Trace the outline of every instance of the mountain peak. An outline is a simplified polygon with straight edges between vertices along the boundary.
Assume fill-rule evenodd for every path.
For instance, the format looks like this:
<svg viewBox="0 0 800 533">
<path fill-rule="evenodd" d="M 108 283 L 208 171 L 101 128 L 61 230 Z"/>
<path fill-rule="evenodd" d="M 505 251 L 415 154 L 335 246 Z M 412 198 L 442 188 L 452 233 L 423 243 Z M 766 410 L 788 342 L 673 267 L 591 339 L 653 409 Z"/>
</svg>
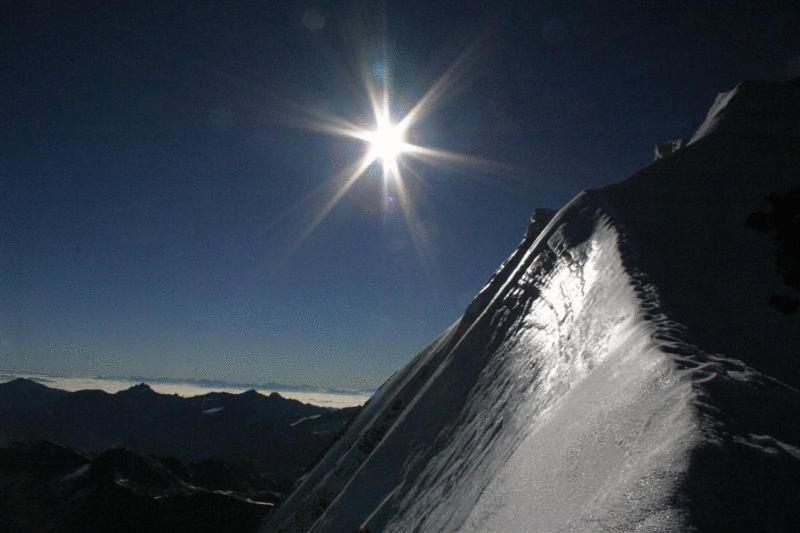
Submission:
<svg viewBox="0 0 800 533">
<path fill-rule="evenodd" d="M 155 394 L 155 392 L 148 384 L 140 383 L 120 392 L 117 394 L 136 395 Z"/>
<path fill-rule="evenodd" d="M 14 389 L 19 390 L 36 390 L 47 389 L 48 387 L 36 381 L 26 378 L 19 377 L 10 380 L 2 384 L 3 386 Z"/>
<path fill-rule="evenodd" d="M 65 391 L 60 389 L 52 388 L 35 380 L 24 378 L 15 378 L 4 383 L 0 383 L 0 391 L 13 397 L 39 397 L 44 398 L 69 394 Z"/>
<path fill-rule="evenodd" d="M 800 518 L 796 500 L 800 463 L 794 450 L 800 448 L 800 363 L 800 329 L 770 305 L 770 295 L 783 286 L 770 238 L 747 227 L 748 216 L 764 206 L 770 193 L 800 187 L 800 88 L 788 82 L 745 82 L 718 97 L 690 144 L 664 146 L 663 158 L 615 185 L 579 194 L 554 215 L 535 212 L 525 238 L 472 301 L 463 315 L 386 383 L 287 500 L 268 519 L 265 530 L 369 531 L 577 531 L 794 530 Z"/>
<path fill-rule="evenodd" d="M 718 94 L 705 119 L 690 140 L 689 145 L 714 133 L 739 137 L 764 136 L 780 136 L 795 138 L 800 134 L 800 85 L 793 81 L 744 81 L 731 90 Z"/>
</svg>

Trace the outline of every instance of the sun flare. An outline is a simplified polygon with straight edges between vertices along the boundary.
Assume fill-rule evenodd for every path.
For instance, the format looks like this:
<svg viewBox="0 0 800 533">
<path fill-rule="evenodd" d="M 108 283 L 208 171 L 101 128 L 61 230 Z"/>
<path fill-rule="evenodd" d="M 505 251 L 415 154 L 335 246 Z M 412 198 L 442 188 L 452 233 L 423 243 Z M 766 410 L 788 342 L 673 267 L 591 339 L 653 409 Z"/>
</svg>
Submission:
<svg viewBox="0 0 800 533">
<path fill-rule="evenodd" d="M 382 166 L 384 198 L 396 198 L 420 258 L 424 255 L 425 237 L 421 231 L 412 196 L 404 181 L 408 179 L 421 180 L 421 176 L 414 168 L 415 163 L 452 166 L 479 173 L 508 174 L 512 168 L 496 162 L 435 147 L 416 144 L 409 139 L 423 137 L 409 134 L 422 123 L 461 80 L 476 44 L 467 48 L 454 62 L 398 120 L 391 118 L 400 107 L 393 102 L 385 60 L 380 63 L 381 68 L 376 70 L 363 69 L 362 74 L 366 94 L 372 113 L 371 128 L 322 110 L 297 107 L 301 118 L 291 121 L 296 125 L 330 135 L 346 137 L 363 142 L 366 146 L 360 158 L 335 173 L 331 180 L 332 187 L 327 197 L 296 238 L 288 254 L 293 254 L 360 178 L 369 173 L 369 169 L 379 162 Z M 326 190 L 329 185 L 325 184 L 319 190 Z"/>
<path fill-rule="evenodd" d="M 405 133 L 403 127 L 399 124 L 393 124 L 388 116 L 385 115 L 377 120 L 376 129 L 369 133 L 367 140 L 370 147 L 371 157 L 382 162 L 385 176 L 396 172 L 398 165 L 398 158 L 406 149 Z"/>
</svg>

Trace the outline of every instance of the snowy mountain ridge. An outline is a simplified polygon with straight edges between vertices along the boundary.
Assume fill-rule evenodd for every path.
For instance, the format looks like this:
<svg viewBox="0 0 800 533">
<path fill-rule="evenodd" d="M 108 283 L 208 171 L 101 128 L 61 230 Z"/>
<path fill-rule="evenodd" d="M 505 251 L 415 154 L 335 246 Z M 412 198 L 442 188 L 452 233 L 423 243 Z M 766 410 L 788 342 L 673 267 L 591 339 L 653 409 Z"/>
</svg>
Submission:
<svg viewBox="0 0 800 533">
<path fill-rule="evenodd" d="M 690 142 L 616 185 L 579 194 L 546 223 L 536 216 L 520 245 L 473 300 L 463 316 L 377 391 L 342 437 L 263 527 L 270 531 L 439 531 L 577 531 L 788 530 L 800 520 L 800 325 L 796 316 L 770 306 L 770 294 L 789 291 L 775 267 L 771 240 L 746 226 L 751 214 L 768 208 L 767 195 L 800 187 L 800 87 L 790 83 L 747 82 L 720 96 Z"/>
</svg>

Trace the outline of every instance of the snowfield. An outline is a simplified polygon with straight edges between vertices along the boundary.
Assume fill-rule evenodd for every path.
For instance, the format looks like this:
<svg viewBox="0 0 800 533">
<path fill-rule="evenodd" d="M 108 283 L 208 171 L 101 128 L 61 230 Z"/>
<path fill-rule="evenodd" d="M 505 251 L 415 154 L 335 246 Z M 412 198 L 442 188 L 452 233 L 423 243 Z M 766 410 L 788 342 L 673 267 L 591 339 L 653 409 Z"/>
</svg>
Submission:
<svg viewBox="0 0 800 533">
<path fill-rule="evenodd" d="M 800 86 L 790 83 L 748 82 L 720 96 L 689 144 L 675 143 L 676 149 L 618 185 L 581 193 L 548 221 L 537 215 L 520 245 L 470 304 L 463 316 L 379 390 L 342 437 L 263 527 L 268 531 L 685 531 L 792 531 L 800 522 L 800 314 L 787 314 L 769 305 L 770 294 L 789 291 L 775 266 L 772 240 L 746 225 L 751 213 L 769 209 L 767 194 L 800 187 Z"/>
</svg>

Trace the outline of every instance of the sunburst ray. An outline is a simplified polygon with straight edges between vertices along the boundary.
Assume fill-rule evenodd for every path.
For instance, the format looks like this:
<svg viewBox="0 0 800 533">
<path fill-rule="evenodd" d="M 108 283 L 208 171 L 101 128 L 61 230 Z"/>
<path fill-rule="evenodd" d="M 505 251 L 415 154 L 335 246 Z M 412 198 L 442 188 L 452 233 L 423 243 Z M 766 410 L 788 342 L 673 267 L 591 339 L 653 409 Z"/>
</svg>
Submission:
<svg viewBox="0 0 800 533">
<path fill-rule="evenodd" d="M 322 223 L 343 197 L 374 163 L 380 163 L 382 167 L 384 198 L 389 198 L 391 188 L 396 191 L 403 216 L 418 256 L 424 263 L 427 256 L 413 200 L 404 182 L 401 168 L 412 171 L 403 158 L 407 156 L 429 164 L 447 164 L 493 174 L 512 174 L 515 170 L 507 165 L 479 157 L 412 143 L 407 140 L 411 130 L 434 111 L 462 79 L 478 47 L 477 41 L 465 50 L 430 87 L 419 101 L 400 120 L 394 120 L 392 106 L 388 67 L 384 56 L 381 69 L 377 75 L 368 71 L 362 58 L 360 69 L 372 118 L 372 128 L 365 128 L 337 115 L 314 109 L 296 108 L 297 113 L 293 119 L 294 125 L 322 133 L 349 138 L 363 142 L 367 145 L 362 156 L 334 179 L 333 193 L 302 229 L 290 248 L 289 255 L 294 254 L 317 227 Z M 414 172 L 418 179 L 423 179 Z"/>
</svg>

